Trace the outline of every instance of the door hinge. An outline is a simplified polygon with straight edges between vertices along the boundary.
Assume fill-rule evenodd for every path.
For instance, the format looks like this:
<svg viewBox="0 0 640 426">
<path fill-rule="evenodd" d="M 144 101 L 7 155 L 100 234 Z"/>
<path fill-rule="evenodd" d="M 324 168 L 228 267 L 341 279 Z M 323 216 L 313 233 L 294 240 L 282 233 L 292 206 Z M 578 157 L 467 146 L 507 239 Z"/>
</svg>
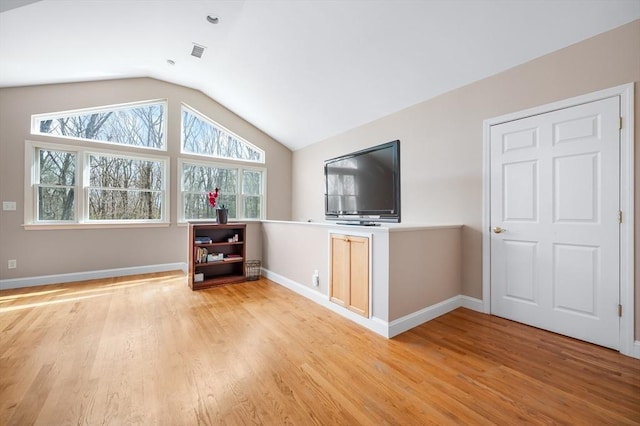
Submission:
<svg viewBox="0 0 640 426">
<path fill-rule="evenodd" d="M 622 305 L 620 304 L 618 304 L 618 316 L 621 317 L 622 317 Z"/>
<path fill-rule="evenodd" d="M 622 215 L 622 211 L 619 211 L 618 214 L 618 220 L 620 224 L 621 224 L 623 220 Z"/>
<path fill-rule="evenodd" d="M 623 129 L 622 128 L 622 117 L 619 117 L 619 130 Z"/>
</svg>

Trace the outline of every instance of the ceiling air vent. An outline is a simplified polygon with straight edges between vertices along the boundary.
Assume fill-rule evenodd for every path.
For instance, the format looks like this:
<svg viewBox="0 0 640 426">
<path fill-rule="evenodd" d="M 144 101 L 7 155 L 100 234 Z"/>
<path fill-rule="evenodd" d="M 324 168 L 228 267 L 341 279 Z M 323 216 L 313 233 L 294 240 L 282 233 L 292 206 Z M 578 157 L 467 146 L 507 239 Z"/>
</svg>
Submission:
<svg viewBox="0 0 640 426">
<path fill-rule="evenodd" d="M 201 58 L 205 49 L 205 47 L 194 43 L 193 46 L 192 50 L 191 55 L 198 58 Z"/>
</svg>

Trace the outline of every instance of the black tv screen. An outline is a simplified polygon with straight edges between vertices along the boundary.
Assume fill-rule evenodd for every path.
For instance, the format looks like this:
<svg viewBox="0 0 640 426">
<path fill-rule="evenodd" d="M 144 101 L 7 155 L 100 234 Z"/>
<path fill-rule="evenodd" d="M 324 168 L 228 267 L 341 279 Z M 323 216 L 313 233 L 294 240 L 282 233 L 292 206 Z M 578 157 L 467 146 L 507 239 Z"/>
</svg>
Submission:
<svg viewBox="0 0 640 426">
<path fill-rule="evenodd" d="M 325 219 L 342 219 L 363 224 L 379 222 L 400 222 L 400 144 L 397 140 L 325 161 Z"/>
</svg>

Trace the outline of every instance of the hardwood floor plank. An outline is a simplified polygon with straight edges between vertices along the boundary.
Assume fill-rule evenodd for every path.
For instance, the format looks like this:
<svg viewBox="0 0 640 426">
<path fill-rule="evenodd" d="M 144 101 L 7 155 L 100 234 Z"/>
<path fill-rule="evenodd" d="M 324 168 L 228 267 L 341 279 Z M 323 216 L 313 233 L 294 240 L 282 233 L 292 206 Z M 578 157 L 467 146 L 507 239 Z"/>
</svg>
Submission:
<svg viewBox="0 0 640 426">
<path fill-rule="evenodd" d="M 322 425 L 593 424 L 640 425 L 640 361 L 610 350 L 498 318 L 460 308 L 392 339 L 385 339 L 266 279 L 193 292 L 180 272 L 0 291 L 0 425 L 102 424 L 125 425 Z"/>
</svg>

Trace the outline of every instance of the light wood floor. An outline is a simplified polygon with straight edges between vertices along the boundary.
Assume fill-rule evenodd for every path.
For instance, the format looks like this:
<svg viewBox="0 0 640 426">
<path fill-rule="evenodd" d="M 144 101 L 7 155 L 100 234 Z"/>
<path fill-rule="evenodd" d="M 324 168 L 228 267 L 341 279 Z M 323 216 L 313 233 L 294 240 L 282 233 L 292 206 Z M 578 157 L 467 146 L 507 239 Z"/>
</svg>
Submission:
<svg viewBox="0 0 640 426">
<path fill-rule="evenodd" d="M 269 281 L 263 280 L 192 292 L 181 274 L 159 274 L 127 279 L 116 279 L 0 292 L 0 425 L 60 424 L 109 425 L 284 424 L 300 425 L 547 424 L 640 424 L 640 361 L 599 347 L 462 308 L 388 341 Z"/>
</svg>

